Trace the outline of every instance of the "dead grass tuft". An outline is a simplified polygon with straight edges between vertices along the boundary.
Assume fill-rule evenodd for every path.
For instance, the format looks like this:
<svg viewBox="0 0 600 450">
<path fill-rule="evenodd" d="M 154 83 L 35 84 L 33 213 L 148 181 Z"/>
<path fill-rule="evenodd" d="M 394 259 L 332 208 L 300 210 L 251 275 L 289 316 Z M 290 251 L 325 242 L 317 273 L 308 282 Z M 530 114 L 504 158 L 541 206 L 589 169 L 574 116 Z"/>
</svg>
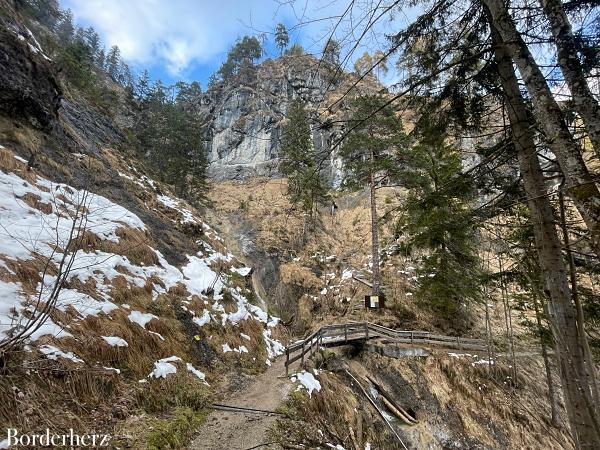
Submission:
<svg viewBox="0 0 600 450">
<path fill-rule="evenodd" d="M 36 180 L 36 174 L 32 171 L 27 171 L 27 165 L 17 160 L 14 155 L 11 151 L 5 148 L 0 148 L 0 170 L 7 172 L 13 172 L 30 183 L 34 184 Z"/>
<path fill-rule="evenodd" d="M 50 276 L 58 275 L 56 265 L 52 262 L 48 262 L 47 258 L 41 256 L 37 254 L 33 254 L 31 259 L 14 261 L 12 260 L 7 260 L 6 265 L 14 273 L 10 275 L 11 281 L 16 281 L 21 283 L 24 292 L 29 295 L 35 295 L 37 291 L 38 285 L 41 280 L 41 274 L 47 265 L 46 273 Z"/>
<path fill-rule="evenodd" d="M 280 275 L 283 282 L 288 285 L 299 287 L 306 291 L 315 291 L 321 287 L 322 283 L 316 275 L 308 268 L 292 262 L 280 265 Z"/>
<path fill-rule="evenodd" d="M 87 229 L 83 235 L 81 241 L 80 249 L 87 252 L 92 252 L 98 250 L 108 253 L 118 254 L 126 257 L 132 263 L 136 265 L 156 265 L 159 263 L 157 254 L 149 245 L 149 240 L 143 231 L 126 227 L 121 227 L 116 230 L 116 234 L 120 238 L 118 243 L 102 239 Z"/>
</svg>

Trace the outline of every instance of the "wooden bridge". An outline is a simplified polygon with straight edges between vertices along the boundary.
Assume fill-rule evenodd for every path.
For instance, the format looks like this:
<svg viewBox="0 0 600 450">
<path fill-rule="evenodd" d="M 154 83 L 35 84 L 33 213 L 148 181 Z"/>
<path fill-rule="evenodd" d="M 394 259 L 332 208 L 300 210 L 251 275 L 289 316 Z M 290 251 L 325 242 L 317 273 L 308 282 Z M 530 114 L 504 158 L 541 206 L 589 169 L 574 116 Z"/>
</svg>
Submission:
<svg viewBox="0 0 600 450">
<path fill-rule="evenodd" d="M 338 346 L 363 343 L 370 340 L 381 339 L 384 345 L 391 344 L 406 344 L 411 347 L 428 347 L 432 346 L 455 350 L 474 350 L 481 351 L 489 349 L 484 339 L 479 339 L 438 335 L 423 331 L 400 331 L 367 322 L 353 322 L 343 324 L 325 325 L 304 339 L 288 346 L 285 350 L 286 359 L 285 364 L 287 374 L 291 364 L 300 360 L 303 367 L 306 358 L 310 358 L 321 346 Z"/>
</svg>

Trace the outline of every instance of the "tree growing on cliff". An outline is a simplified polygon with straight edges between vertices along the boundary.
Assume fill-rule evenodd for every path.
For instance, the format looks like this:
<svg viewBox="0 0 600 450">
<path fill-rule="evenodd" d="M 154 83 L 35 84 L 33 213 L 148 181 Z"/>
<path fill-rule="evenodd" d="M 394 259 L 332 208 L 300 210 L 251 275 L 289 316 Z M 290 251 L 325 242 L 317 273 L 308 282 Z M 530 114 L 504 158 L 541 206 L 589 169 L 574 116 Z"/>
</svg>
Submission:
<svg viewBox="0 0 600 450">
<path fill-rule="evenodd" d="M 60 18 L 57 24 L 56 32 L 59 38 L 63 44 L 67 44 L 73 39 L 75 32 L 75 27 L 73 19 L 73 15 L 70 9 L 66 9 L 68 10 L 60 11 Z"/>
<path fill-rule="evenodd" d="M 403 128 L 402 121 L 394 109 L 387 105 L 387 100 L 381 96 L 372 95 L 358 97 L 354 102 L 354 112 L 348 123 L 351 131 L 345 140 L 340 151 L 340 155 L 345 163 L 346 175 L 342 185 L 349 188 L 359 189 L 369 186 L 370 198 L 372 249 L 373 295 L 379 294 L 381 282 L 379 267 L 379 239 L 376 194 L 377 189 L 387 184 L 396 182 L 401 172 L 399 158 L 408 141 Z"/>
<path fill-rule="evenodd" d="M 285 54 L 289 56 L 302 56 L 305 52 L 304 48 L 298 43 L 295 43 L 289 48 L 285 51 Z"/>
<path fill-rule="evenodd" d="M 287 194 L 292 204 L 299 205 L 311 220 L 318 204 L 324 202 L 328 197 L 328 189 L 321 175 L 316 159 L 307 112 L 301 99 L 295 98 L 290 105 L 286 117 L 286 123 L 283 127 L 283 135 L 281 143 L 279 168 L 282 174 L 288 177 L 288 185 Z"/>
<path fill-rule="evenodd" d="M 238 75 L 244 72 L 249 68 L 253 66 L 254 62 L 259 59 L 262 55 L 263 50 L 259 40 L 253 36 L 244 36 L 242 39 L 237 41 L 236 43 L 228 53 L 226 61 L 221 66 L 218 72 L 219 76 L 224 80 L 231 78 L 233 76 Z"/>
<path fill-rule="evenodd" d="M 365 51 L 362 56 L 357 59 L 354 64 L 354 69 L 357 74 L 361 76 L 365 75 L 372 68 L 373 64 L 373 58 L 368 51 Z"/>
<path fill-rule="evenodd" d="M 339 65 L 340 59 L 340 45 L 338 41 L 332 38 L 331 37 L 326 44 L 323 50 L 323 57 L 322 55 L 323 60 L 328 62 L 334 65 Z"/>
<path fill-rule="evenodd" d="M 203 141 L 202 120 L 196 109 L 197 96 L 200 88 L 197 83 L 188 84 L 181 82 L 167 88 L 159 79 L 148 92 L 148 79 L 143 75 L 139 81 L 136 99 L 137 119 L 134 129 L 141 151 L 162 180 L 174 186 L 179 196 L 197 205 L 206 203 L 206 196 L 208 189 L 206 174 L 208 163 Z"/>
<path fill-rule="evenodd" d="M 275 33 L 275 42 L 277 47 L 280 51 L 280 55 L 282 55 L 284 51 L 287 47 L 289 43 L 289 35 L 287 29 L 283 23 L 279 23 L 276 28 Z"/>
<path fill-rule="evenodd" d="M 114 81 L 118 81 L 120 73 L 119 74 L 121 62 L 120 48 L 116 45 L 113 45 L 110 49 L 107 55 L 106 60 L 106 71 L 110 78 Z"/>
</svg>

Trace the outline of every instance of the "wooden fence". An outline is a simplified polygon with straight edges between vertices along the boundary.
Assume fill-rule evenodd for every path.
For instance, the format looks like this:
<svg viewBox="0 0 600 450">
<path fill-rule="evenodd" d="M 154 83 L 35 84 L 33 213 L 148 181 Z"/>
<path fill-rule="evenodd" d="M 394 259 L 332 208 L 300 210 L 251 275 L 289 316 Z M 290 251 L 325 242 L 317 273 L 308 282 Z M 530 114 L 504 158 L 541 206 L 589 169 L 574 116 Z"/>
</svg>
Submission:
<svg viewBox="0 0 600 450">
<path fill-rule="evenodd" d="M 394 344 L 401 343 L 419 346 L 433 346 L 459 350 L 475 350 L 479 351 L 487 349 L 486 341 L 482 339 L 437 335 L 424 331 L 405 331 L 395 330 L 368 322 L 352 322 L 343 324 L 327 325 L 322 327 L 304 339 L 288 346 L 285 350 L 286 359 L 285 364 L 287 374 L 291 364 L 300 360 L 302 367 L 306 359 L 311 357 L 320 346 L 338 346 L 356 342 L 368 340 L 374 338 L 384 338 Z"/>
</svg>

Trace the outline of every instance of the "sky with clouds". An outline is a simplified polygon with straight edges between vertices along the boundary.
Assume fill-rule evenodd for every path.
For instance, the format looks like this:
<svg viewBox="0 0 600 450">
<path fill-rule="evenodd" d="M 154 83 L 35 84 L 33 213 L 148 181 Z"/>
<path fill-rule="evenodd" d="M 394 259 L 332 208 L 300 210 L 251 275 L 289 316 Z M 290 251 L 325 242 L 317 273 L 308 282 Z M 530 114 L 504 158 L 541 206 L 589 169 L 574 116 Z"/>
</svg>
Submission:
<svg viewBox="0 0 600 450">
<path fill-rule="evenodd" d="M 80 26 L 93 26 L 100 35 L 105 46 L 118 45 L 123 56 L 138 73 L 146 67 L 154 79 L 160 78 L 168 84 L 181 79 L 189 81 L 198 79 L 204 87 L 210 75 L 218 69 L 231 45 L 241 36 L 264 34 L 266 57 L 277 57 L 277 51 L 274 47 L 272 33 L 277 23 L 282 22 L 291 30 L 290 43 L 298 42 L 310 53 L 319 53 L 327 40 L 339 16 L 348 6 L 347 0 L 297 0 L 293 2 L 276 0 L 61 0 L 61 6 L 72 10 L 76 23 Z M 343 42 L 350 42 L 366 23 L 365 15 L 356 10 L 351 24 L 348 20 L 337 28 L 336 37 Z M 348 65 L 367 49 L 371 50 L 386 45 L 381 32 L 367 37 L 364 47 L 356 50 Z M 388 32 L 393 28 L 387 20 L 381 20 L 377 25 L 379 31 Z M 405 14 L 401 12 L 394 17 L 394 26 L 398 26 Z"/>
</svg>

